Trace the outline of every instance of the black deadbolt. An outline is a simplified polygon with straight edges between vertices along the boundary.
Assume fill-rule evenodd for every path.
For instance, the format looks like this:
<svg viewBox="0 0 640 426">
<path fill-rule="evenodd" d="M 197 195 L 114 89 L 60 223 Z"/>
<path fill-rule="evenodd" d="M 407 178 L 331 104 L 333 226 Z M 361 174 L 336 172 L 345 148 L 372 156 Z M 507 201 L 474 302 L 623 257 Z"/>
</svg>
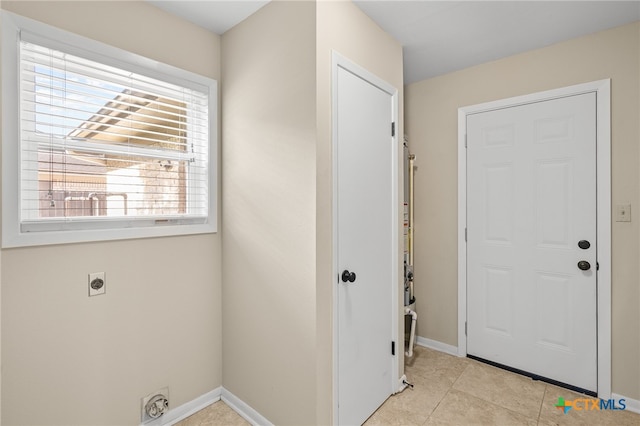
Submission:
<svg viewBox="0 0 640 426">
<path fill-rule="evenodd" d="M 586 249 L 590 248 L 590 242 L 586 240 L 580 240 L 578 243 L 578 247 L 582 249 Z"/>
<path fill-rule="evenodd" d="M 342 273 L 341 278 L 343 282 L 354 282 L 356 279 L 356 274 L 347 270 L 344 270 Z"/>
<path fill-rule="evenodd" d="M 577 265 L 580 270 L 586 271 L 590 269 L 591 267 L 590 263 L 586 261 L 582 260 L 583 261 L 579 261 Z"/>
</svg>

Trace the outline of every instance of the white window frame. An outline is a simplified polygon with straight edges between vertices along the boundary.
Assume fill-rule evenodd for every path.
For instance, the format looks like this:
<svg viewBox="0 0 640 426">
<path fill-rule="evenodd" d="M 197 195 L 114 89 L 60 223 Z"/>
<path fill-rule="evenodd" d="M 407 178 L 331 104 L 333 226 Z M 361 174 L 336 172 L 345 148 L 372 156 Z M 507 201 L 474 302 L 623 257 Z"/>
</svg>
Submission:
<svg viewBox="0 0 640 426">
<path fill-rule="evenodd" d="M 208 233 L 217 233 L 217 144 L 217 81 L 212 79 L 131 53 L 3 10 L 0 17 L 2 25 L 2 238 L 2 248 L 25 246 L 70 243 Z M 105 217 L 69 222 L 62 228 L 46 228 L 33 232 L 22 231 L 20 219 L 21 195 L 20 180 L 21 166 L 19 69 L 20 65 L 19 52 L 20 34 L 22 30 L 45 40 L 48 47 L 140 74 L 186 87 L 190 87 L 208 94 L 209 101 L 208 204 L 208 214 L 204 217 L 139 218 L 113 220 Z"/>
</svg>

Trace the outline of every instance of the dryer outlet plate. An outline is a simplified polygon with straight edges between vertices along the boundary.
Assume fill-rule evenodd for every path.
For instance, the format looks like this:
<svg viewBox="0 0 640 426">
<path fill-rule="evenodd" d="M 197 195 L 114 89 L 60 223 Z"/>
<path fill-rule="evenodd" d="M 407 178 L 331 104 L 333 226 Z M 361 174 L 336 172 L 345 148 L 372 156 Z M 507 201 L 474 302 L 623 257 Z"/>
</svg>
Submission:
<svg viewBox="0 0 640 426">
<path fill-rule="evenodd" d="M 165 414 L 169 409 L 169 388 L 165 387 L 147 395 L 141 399 L 141 420 L 143 424 L 157 419 Z"/>
<path fill-rule="evenodd" d="M 94 273 L 90 273 L 88 277 L 88 286 L 89 296 L 101 295 L 106 293 L 106 276 L 105 272 L 96 272 Z"/>
</svg>

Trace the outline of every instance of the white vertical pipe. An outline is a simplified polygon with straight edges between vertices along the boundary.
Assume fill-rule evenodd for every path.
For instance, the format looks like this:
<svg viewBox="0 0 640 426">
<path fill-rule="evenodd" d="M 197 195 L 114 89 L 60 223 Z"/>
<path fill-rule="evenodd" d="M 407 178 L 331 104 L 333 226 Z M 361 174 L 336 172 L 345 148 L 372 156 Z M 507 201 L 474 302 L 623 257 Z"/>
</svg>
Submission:
<svg viewBox="0 0 640 426">
<path fill-rule="evenodd" d="M 409 250 L 409 263 L 412 267 L 414 264 L 413 234 L 414 218 L 414 169 L 415 155 L 410 153 L 409 160 L 409 221 L 408 228 Z"/>
<path fill-rule="evenodd" d="M 411 315 L 412 319 L 411 324 L 408 350 L 404 353 L 408 357 L 412 357 L 413 353 L 414 342 L 415 336 L 415 327 L 417 319 L 417 313 L 409 308 L 405 308 L 405 315 Z"/>
</svg>

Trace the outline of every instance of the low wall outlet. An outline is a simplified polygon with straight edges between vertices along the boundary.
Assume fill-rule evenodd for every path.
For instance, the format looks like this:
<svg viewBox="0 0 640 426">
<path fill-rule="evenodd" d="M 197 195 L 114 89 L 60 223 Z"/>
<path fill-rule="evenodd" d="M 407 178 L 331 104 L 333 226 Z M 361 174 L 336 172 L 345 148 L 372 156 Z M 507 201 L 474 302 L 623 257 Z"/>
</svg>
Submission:
<svg viewBox="0 0 640 426">
<path fill-rule="evenodd" d="M 101 295 L 106 293 L 106 276 L 105 272 L 97 272 L 95 273 L 90 273 L 88 279 L 88 286 L 89 296 Z"/>
<path fill-rule="evenodd" d="M 169 410 L 169 391 L 168 387 L 155 391 L 142 398 L 141 405 L 142 412 L 141 415 L 142 424 L 149 422 L 162 416 Z"/>
</svg>

